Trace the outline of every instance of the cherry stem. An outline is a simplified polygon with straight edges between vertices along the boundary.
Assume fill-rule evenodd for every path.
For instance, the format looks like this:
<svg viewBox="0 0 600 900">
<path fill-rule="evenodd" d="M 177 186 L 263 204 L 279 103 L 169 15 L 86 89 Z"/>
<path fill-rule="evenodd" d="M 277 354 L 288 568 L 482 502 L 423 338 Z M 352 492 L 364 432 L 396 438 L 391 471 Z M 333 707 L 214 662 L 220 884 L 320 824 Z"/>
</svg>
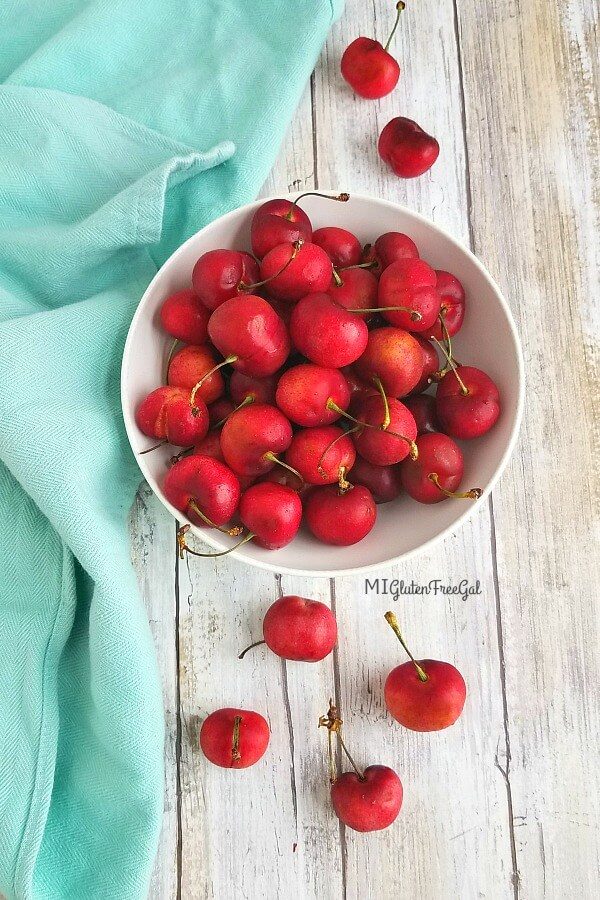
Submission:
<svg viewBox="0 0 600 900">
<path fill-rule="evenodd" d="M 142 451 L 140 451 L 138 455 L 144 455 L 153 451 L 169 443 L 168 440 L 164 439 L 158 443 L 153 446 Z"/>
<path fill-rule="evenodd" d="M 170 457 L 168 464 L 172 466 L 182 458 L 191 452 L 194 448 L 193 444 L 192 446 L 183 449 L 177 454 Z"/>
<path fill-rule="evenodd" d="M 347 748 L 342 737 L 341 730 L 343 722 L 338 714 L 338 710 L 330 697 L 327 715 L 319 718 L 319 727 L 326 727 L 328 730 L 328 739 L 330 782 L 333 784 L 336 780 L 336 770 L 333 752 L 332 739 L 333 734 L 336 734 L 341 746 L 351 765 L 360 780 L 364 781 L 365 777 L 354 761 Z"/>
<path fill-rule="evenodd" d="M 292 203 L 290 209 L 285 215 L 284 217 L 291 221 L 293 208 L 294 209 L 298 204 L 300 200 L 307 196 L 315 196 L 340 202 L 346 202 L 350 199 L 350 195 L 348 193 L 344 192 L 337 195 L 328 195 L 320 192 L 312 191 L 301 193 Z"/>
<path fill-rule="evenodd" d="M 332 266 L 332 272 L 333 278 L 337 287 L 340 287 L 344 285 L 344 283 L 340 275 L 335 267 L 336 266 Z"/>
<path fill-rule="evenodd" d="M 390 311 L 401 311 L 409 313 L 412 321 L 417 322 L 422 320 L 422 315 L 419 311 L 403 306 L 389 306 L 391 307 L 349 308 L 346 310 L 354 313 L 370 313 Z"/>
<path fill-rule="evenodd" d="M 465 396 L 469 395 L 469 391 L 458 373 L 457 368 L 452 358 L 450 357 L 442 343 L 438 340 L 432 334 L 431 338 L 439 349 L 441 350 L 445 357 L 449 366 L 456 377 L 461 389 L 461 393 Z"/>
<path fill-rule="evenodd" d="M 304 243 L 303 239 L 299 239 L 294 242 L 292 252 L 290 258 L 277 271 L 267 278 L 261 281 L 251 284 L 247 284 L 242 280 L 237 284 L 237 289 L 247 291 L 263 286 L 282 274 L 296 257 Z"/>
<path fill-rule="evenodd" d="M 443 494 L 448 497 L 460 499 L 470 499 L 475 500 L 480 498 L 483 492 L 481 488 L 473 488 L 465 492 L 453 492 L 443 488 L 439 481 L 439 477 L 437 473 L 431 473 L 427 476 Z"/>
<path fill-rule="evenodd" d="M 348 413 L 343 410 L 330 398 L 327 402 L 326 408 L 335 412 L 360 426 L 378 430 L 384 430 L 381 425 L 379 426 L 356 419 Z M 414 462 L 418 457 L 418 447 L 414 441 L 401 434 L 385 429 L 387 435 L 395 437 L 404 441 L 409 445 L 410 451 L 410 457 Z"/>
<path fill-rule="evenodd" d="M 376 376 L 372 379 L 382 398 L 384 406 L 384 419 L 381 427 L 384 431 L 389 427 L 391 419 L 390 417 L 389 402 L 382 383 L 379 377 Z"/>
<path fill-rule="evenodd" d="M 372 260 L 348 266 L 344 267 L 338 271 L 343 272 L 353 269 L 364 269 L 368 270 L 370 269 L 377 268 L 379 264 L 376 259 L 372 259 Z M 371 245 L 365 245 L 365 251 L 368 247 L 370 249 Z"/>
<path fill-rule="evenodd" d="M 353 486 L 345 477 L 348 470 L 346 466 L 340 466 L 338 474 L 338 487 L 341 494 L 347 493 Z"/>
<path fill-rule="evenodd" d="M 190 395 L 190 404 L 197 415 L 197 407 L 195 407 L 195 399 L 197 392 L 206 380 L 219 369 L 238 360 L 238 356 L 234 355 L 230 355 L 221 362 L 216 365 L 209 370 L 192 389 Z"/>
<path fill-rule="evenodd" d="M 232 761 L 237 763 L 241 758 L 241 754 L 239 750 L 240 732 L 240 728 L 242 717 L 238 715 L 234 719 L 234 723 L 232 741 Z"/>
<path fill-rule="evenodd" d="M 327 477 L 326 473 L 323 471 L 322 466 L 323 461 L 326 455 L 337 442 L 350 434 L 354 433 L 360 429 L 360 425 L 356 425 L 333 440 L 324 450 L 317 464 L 317 469 L 323 478 Z M 344 467 L 344 472 L 347 470 Z"/>
<path fill-rule="evenodd" d="M 263 455 L 263 458 L 271 461 L 281 466 L 296 476 L 300 481 L 303 486 L 304 480 L 301 474 L 297 470 L 281 460 L 271 451 L 269 451 Z"/>
<path fill-rule="evenodd" d="M 248 646 L 239 654 L 238 659 L 242 660 L 248 651 L 260 645 L 265 644 L 265 640 L 260 640 L 252 643 Z"/>
<path fill-rule="evenodd" d="M 206 524 L 222 533 L 232 537 L 236 537 L 243 533 L 243 528 L 239 526 L 234 526 L 228 529 L 224 527 L 219 526 L 203 513 L 199 507 L 195 499 L 191 498 L 188 502 L 188 507 L 192 509 L 195 514 Z"/>
<path fill-rule="evenodd" d="M 168 384 L 168 379 L 170 367 L 176 348 L 179 343 L 179 339 L 175 338 L 169 349 L 166 365 L 165 374 L 165 384 Z"/>
<path fill-rule="evenodd" d="M 391 32 L 387 41 L 384 47 L 384 50 L 387 51 L 390 45 L 395 33 L 399 23 L 400 17 L 401 12 L 405 9 L 405 3 L 400 0 L 396 5 L 397 14 L 395 22 Z"/>
<path fill-rule="evenodd" d="M 195 556 L 205 558 L 214 558 L 227 555 L 251 540 L 255 535 L 251 531 L 240 541 L 230 548 L 226 550 L 215 553 L 202 553 L 194 550 L 187 545 L 185 538 L 186 533 L 189 531 L 190 525 L 185 525 L 178 530 L 177 537 L 177 541 L 180 559 L 183 559 L 185 551 Z"/>
<path fill-rule="evenodd" d="M 232 414 L 245 407 L 255 402 L 255 396 L 250 394 L 245 397 L 243 401 L 239 404 L 229 413 L 211 427 L 211 430 L 214 430 L 222 426 L 228 419 Z"/>
<path fill-rule="evenodd" d="M 415 666 L 420 680 L 425 683 L 428 679 L 428 676 L 417 662 L 407 645 L 400 630 L 396 615 L 391 611 L 385 613 L 386 620 L 393 630 L 404 649 Z"/>
</svg>

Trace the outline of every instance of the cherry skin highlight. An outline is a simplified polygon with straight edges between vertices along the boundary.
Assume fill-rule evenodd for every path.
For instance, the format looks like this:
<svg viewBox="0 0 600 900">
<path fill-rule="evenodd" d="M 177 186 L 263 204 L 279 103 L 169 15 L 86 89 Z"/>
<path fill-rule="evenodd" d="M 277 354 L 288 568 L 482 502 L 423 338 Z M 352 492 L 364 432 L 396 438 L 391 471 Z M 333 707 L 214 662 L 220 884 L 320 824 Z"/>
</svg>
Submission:
<svg viewBox="0 0 600 900">
<path fill-rule="evenodd" d="M 408 331 L 394 327 L 385 327 L 375 329 L 369 333 L 367 345 L 362 355 L 354 364 L 355 372 L 364 380 L 371 383 L 374 377 L 380 378 L 386 393 L 389 397 L 400 398 L 411 392 L 419 381 L 423 368 L 423 354 L 420 345 Z"/>
<path fill-rule="evenodd" d="M 262 259 L 270 250 L 284 243 L 294 243 L 299 240 L 310 242 L 312 238 L 312 227 L 309 217 L 298 205 L 287 199 L 276 199 L 265 202 L 256 212 L 253 217 L 251 227 L 251 241 L 252 251 L 258 259 Z"/>
<path fill-rule="evenodd" d="M 294 308 L 290 323 L 290 333 L 294 346 L 305 356 L 314 363 L 322 366 L 339 368 L 349 365 L 357 360 L 366 349 L 369 337 L 368 329 L 364 320 L 340 306 L 327 293 L 316 293 L 304 297 Z"/>
<path fill-rule="evenodd" d="M 438 385 L 436 396 L 436 413 L 442 430 L 453 437 L 462 440 L 470 440 L 487 433 L 496 422 L 500 414 L 500 399 L 497 387 L 489 376 L 475 367 L 459 366 L 456 371 L 448 371 Z M 467 392 L 463 393 L 463 385 Z"/>
<path fill-rule="evenodd" d="M 405 459 L 400 468 L 400 473 L 403 487 L 412 498 L 422 503 L 433 504 L 448 498 L 436 485 L 430 476 L 436 474 L 440 487 L 450 492 L 456 492 L 462 480 L 464 468 L 463 455 L 457 444 L 447 435 L 439 433 L 427 433 L 417 438 L 418 456 L 417 460 Z"/>
<path fill-rule="evenodd" d="M 331 226 L 318 229 L 313 233 L 312 242 L 325 251 L 335 268 L 343 268 L 356 265 L 361 262 L 362 247 L 357 237 L 349 231 L 338 227 Z"/>
<path fill-rule="evenodd" d="M 391 120 L 383 129 L 379 138 L 378 147 L 379 154 L 384 161 L 389 164 L 395 174 L 404 178 L 412 178 L 423 174 L 430 169 L 437 159 L 439 154 L 439 145 L 436 139 L 426 133 L 416 122 L 404 117 L 398 117 Z"/>
<path fill-rule="evenodd" d="M 152 391 L 138 406 L 135 416 L 137 426 L 147 436 L 179 446 L 188 446 L 202 439 L 208 431 L 209 423 L 208 409 L 200 398 L 194 409 L 190 405 L 189 391 L 179 388 L 165 386 Z"/>
<path fill-rule="evenodd" d="M 188 344 L 203 344 L 207 338 L 207 327 L 209 312 L 192 290 L 185 289 L 172 294 L 166 298 L 160 309 L 160 319 L 163 329 L 174 338 Z"/>
<path fill-rule="evenodd" d="M 273 375 L 283 364 L 290 352 L 290 340 L 286 326 L 268 302 L 259 296 L 247 294 L 241 294 L 228 300 L 216 309 L 211 316 L 208 325 L 208 332 L 211 340 L 220 353 L 225 357 L 236 356 L 231 366 L 249 376 L 262 377 Z"/>
<path fill-rule="evenodd" d="M 259 270 L 256 261 L 247 253 L 235 250 L 219 249 L 204 253 L 195 264 L 192 274 L 192 283 L 194 292 L 208 310 L 213 310 L 230 298 L 235 296 L 244 284 L 253 285 L 259 278 Z"/>
<path fill-rule="evenodd" d="M 439 432 L 440 428 L 437 418 L 436 409 L 436 400 L 435 396 L 427 394 L 420 394 L 413 396 L 407 397 L 403 402 L 413 415 L 417 428 L 417 434 L 421 435 L 426 433 Z"/>
<path fill-rule="evenodd" d="M 217 359 L 212 348 L 207 344 L 199 346 L 191 345 L 184 347 L 174 354 L 169 365 L 167 380 L 169 385 L 187 389 L 189 393 L 217 363 Z M 222 396 L 224 389 L 224 382 L 220 371 L 215 371 L 204 380 L 201 386 L 197 391 L 195 397 L 200 398 L 207 404 L 211 404 Z"/>
<path fill-rule="evenodd" d="M 344 492 L 334 485 L 316 488 L 308 495 L 305 506 L 305 513 L 307 525 L 315 537 L 324 543 L 340 546 L 352 545 L 363 539 L 372 529 L 376 521 L 377 509 L 370 491 L 359 484 Z"/>
<path fill-rule="evenodd" d="M 231 399 L 236 406 L 251 397 L 254 402 L 258 402 L 270 404 L 274 404 L 275 400 L 275 390 L 277 381 L 275 376 L 271 376 L 260 378 L 246 374 L 237 370 L 233 372 L 229 381 L 229 392 Z"/>
<path fill-rule="evenodd" d="M 256 476 L 267 472 L 276 464 L 272 457 L 287 450 L 292 439 L 292 429 L 290 423 L 280 410 L 267 404 L 255 403 L 233 412 L 224 424 L 221 433 L 221 449 L 226 462 L 236 474 Z"/>
<path fill-rule="evenodd" d="M 389 766 L 373 765 L 365 769 L 362 778 L 355 772 L 346 772 L 339 776 L 331 787 L 331 797 L 333 806 L 337 816 L 345 825 L 359 832 L 368 832 L 380 830 L 388 827 L 395 821 L 401 809 L 403 797 L 403 788 L 398 776 Z"/>
<path fill-rule="evenodd" d="M 248 530 L 254 534 L 253 542 L 266 549 L 273 550 L 279 549 L 290 543 L 298 532 L 302 516 L 302 504 L 296 491 L 280 484 L 267 482 L 260 482 L 248 488 L 242 495 L 239 508 L 239 517 Z"/>
<path fill-rule="evenodd" d="M 438 731 L 450 726 L 458 719 L 463 709 L 466 697 L 466 685 L 460 672 L 448 662 L 426 659 L 416 661 L 428 678 L 425 682 L 421 680 L 413 662 L 409 661 L 398 666 L 389 673 L 385 682 L 384 693 L 386 706 L 394 719 L 410 730 L 421 732 Z"/>
<path fill-rule="evenodd" d="M 399 467 L 395 465 L 379 466 L 369 462 L 361 456 L 357 456 L 351 472 L 352 482 L 356 485 L 362 485 L 370 491 L 377 504 L 389 502 L 397 498 L 402 492 L 402 487 Z"/>
<path fill-rule="evenodd" d="M 364 398 L 356 410 L 356 417 L 359 421 L 376 427 L 365 427 L 354 436 L 354 442 L 359 454 L 374 465 L 383 466 L 392 465 L 403 461 L 410 452 L 410 443 L 394 435 L 401 435 L 409 441 L 414 441 L 417 436 L 417 430 L 414 418 L 408 409 L 400 400 L 389 398 L 388 405 L 390 422 L 386 430 L 381 428 L 385 414 L 385 407 L 381 395 Z"/>
<path fill-rule="evenodd" d="M 458 333 L 463 323 L 465 312 L 466 295 L 462 284 L 455 276 L 448 272 L 441 270 L 436 270 L 436 286 L 441 298 L 441 306 L 440 313 L 443 317 L 446 329 L 451 338 Z M 439 321 L 437 321 L 429 333 L 440 341 L 444 340 L 446 335 Z"/>
<path fill-rule="evenodd" d="M 318 662 L 330 654 L 337 642 L 337 625 L 335 617 L 329 608 L 323 603 L 294 595 L 289 595 L 280 598 L 269 607 L 263 621 L 263 634 L 266 645 L 277 655 L 286 660 L 309 662 Z"/>
<path fill-rule="evenodd" d="M 176 461 L 167 472 L 163 485 L 164 494 L 170 504 L 185 514 L 194 525 L 201 526 L 206 524 L 198 514 L 197 508 L 218 527 L 228 522 L 236 511 L 240 497 L 240 485 L 238 479 L 229 467 L 214 457 L 194 454 Z"/>
<path fill-rule="evenodd" d="M 306 483 L 314 485 L 334 484 L 339 481 L 341 467 L 346 472 L 353 467 L 356 457 L 356 452 L 352 441 L 342 429 L 330 425 L 303 429 L 296 432 L 286 453 L 286 462 L 300 473 Z"/>
<path fill-rule="evenodd" d="M 295 249 L 292 243 L 280 244 L 268 252 L 261 262 L 260 271 L 261 280 L 269 281 L 266 287 L 268 294 L 276 299 L 292 302 L 296 302 L 308 294 L 325 291 L 329 286 L 332 275 L 332 262 L 324 251 L 314 243 L 306 242 L 301 245 L 292 259 Z"/>
<path fill-rule="evenodd" d="M 339 418 L 340 414 L 326 405 L 331 398 L 341 410 L 346 410 L 350 401 L 350 389 L 345 378 L 338 369 L 319 366 L 309 363 L 305 363 L 293 367 L 284 372 L 278 382 L 276 393 L 276 403 L 280 410 L 295 424 L 307 427 L 330 424 Z"/>
<path fill-rule="evenodd" d="M 435 272 L 424 260 L 410 258 L 397 260 L 388 266 L 383 272 L 379 281 L 378 304 L 382 307 L 390 307 L 403 306 L 415 311 L 420 317 L 417 321 L 406 310 L 389 310 L 382 313 L 385 319 L 393 325 L 414 332 L 430 332 L 437 319 L 441 305 L 441 297 L 436 286 L 437 279 Z"/>
<path fill-rule="evenodd" d="M 341 283 L 332 280 L 327 292 L 338 305 L 350 310 L 365 310 L 356 314 L 367 320 L 371 317 L 370 309 L 378 306 L 378 280 L 370 270 L 358 268 L 348 268 L 338 272 Z"/>
<path fill-rule="evenodd" d="M 263 716 L 256 712 L 233 708 L 223 708 L 212 713 L 205 719 L 201 727 L 199 737 L 199 745 L 206 758 L 219 767 L 241 769 L 254 765 L 264 754 L 268 746 L 270 735 L 269 727 Z"/>
</svg>

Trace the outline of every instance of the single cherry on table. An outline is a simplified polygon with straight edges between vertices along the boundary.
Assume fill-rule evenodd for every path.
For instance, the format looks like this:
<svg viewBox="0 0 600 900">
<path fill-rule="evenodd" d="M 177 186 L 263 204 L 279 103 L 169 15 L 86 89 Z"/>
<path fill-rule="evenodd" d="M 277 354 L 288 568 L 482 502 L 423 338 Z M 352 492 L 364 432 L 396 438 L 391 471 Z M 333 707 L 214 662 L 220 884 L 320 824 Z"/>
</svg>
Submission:
<svg viewBox="0 0 600 900">
<path fill-rule="evenodd" d="M 377 99 L 387 95 L 395 88 L 400 76 L 400 67 L 397 62 L 388 51 L 399 22 L 401 12 L 405 7 L 405 3 L 400 0 L 396 5 L 397 14 L 395 24 L 384 47 L 379 41 L 362 36 L 354 40 L 345 50 L 341 62 L 341 69 L 342 75 L 347 82 L 358 95 L 367 99 Z"/>
<path fill-rule="evenodd" d="M 270 737 L 269 726 L 263 716 L 256 712 L 235 708 L 223 708 L 213 712 L 203 721 L 199 734 L 199 745 L 207 760 L 220 767 L 234 769 L 248 768 L 258 762 L 267 750 Z"/>
<path fill-rule="evenodd" d="M 252 644 L 238 656 L 241 660 L 249 650 L 264 643 L 278 656 L 289 661 L 317 662 L 323 659 L 332 652 L 337 640 L 337 622 L 330 608 L 321 602 L 294 595 L 286 595 L 275 601 L 269 608 L 263 619 L 263 639 Z"/>
</svg>

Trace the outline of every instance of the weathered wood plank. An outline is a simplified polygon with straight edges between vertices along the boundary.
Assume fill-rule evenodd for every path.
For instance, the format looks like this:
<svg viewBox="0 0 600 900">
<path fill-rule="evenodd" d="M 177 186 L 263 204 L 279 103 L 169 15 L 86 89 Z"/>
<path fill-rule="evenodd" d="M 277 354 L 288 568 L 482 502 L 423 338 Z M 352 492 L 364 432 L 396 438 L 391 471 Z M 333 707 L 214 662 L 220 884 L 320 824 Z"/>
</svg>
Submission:
<svg viewBox="0 0 600 900">
<path fill-rule="evenodd" d="M 380 575 L 425 584 L 438 577 L 445 583 L 458 583 L 463 578 L 481 581 L 482 594 L 467 601 L 417 596 L 402 598 L 397 607 L 411 641 L 422 655 L 455 660 L 466 676 L 471 696 L 463 720 L 447 733 L 429 736 L 413 735 L 391 724 L 382 707 L 382 683 L 387 670 L 403 656 L 382 616 L 392 601 L 365 594 L 364 578 L 337 579 L 335 601 L 341 632 L 339 653 L 341 701 L 348 739 L 363 763 L 379 761 L 396 766 L 406 785 L 405 808 L 397 824 L 386 832 L 368 838 L 346 831 L 346 886 L 349 896 L 451 898 L 458 896 L 511 897 L 512 863 L 505 782 L 494 761 L 505 752 L 505 743 L 491 549 L 493 544 L 489 509 L 484 508 L 459 534 L 416 561 L 384 571 Z M 356 99 L 338 76 L 339 57 L 352 37 L 373 32 L 373 11 L 377 36 L 382 38 L 392 17 L 389 2 L 376 2 L 372 7 L 353 2 L 328 42 L 323 65 L 316 73 L 317 178 L 320 185 L 366 192 L 396 200 L 430 216 L 464 242 L 469 242 L 468 199 L 460 85 L 453 4 L 429 2 L 406 8 L 395 44 L 403 72 L 395 93 L 377 103 Z M 431 172 L 421 178 L 405 182 L 391 174 L 377 156 L 376 140 L 385 123 L 398 113 L 412 117 L 441 141 L 442 154 Z"/>
<path fill-rule="evenodd" d="M 554 5 L 537 0 L 519 5 L 509 14 L 492 2 L 458 4 L 464 82 L 475 247 L 504 288 L 518 320 L 528 372 L 526 415 L 519 449 L 493 498 L 497 540 L 497 576 L 502 627 L 507 723 L 511 754 L 503 763 L 511 788 L 520 894 L 524 897 L 592 896 L 597 890 L 599 865 L 597 765 L 590 750 L 598 741 L 598 710 L 589 679 L 598 662 L 597 592 L 599 559 L 592 526 L 597 514 L 597 478 L 593 458 L 598 449 L 597 374 L 598 295 L 595 271 L 598 200 L 598 155 L 597 63 L 597 4 L 583 0 Z"/>
<path fill-rule="evenodd" d="M 130 527 L 132 560 L 137 576 L 141 596 L 146 606 L 156 648 L 158 664 L 162 680 L 165 709 L 165 807 L 162 833 L 149 895 L 152 900 L 170 900 L 177 896 L 178 865 L 178 805 L 177 794 L 178 772 L 178 698 L 176 644 L 175 541 L 176 527 L 174 521 L 154 495 L 147 484 L 142 482 L 130 513 Z"/>
</svg>

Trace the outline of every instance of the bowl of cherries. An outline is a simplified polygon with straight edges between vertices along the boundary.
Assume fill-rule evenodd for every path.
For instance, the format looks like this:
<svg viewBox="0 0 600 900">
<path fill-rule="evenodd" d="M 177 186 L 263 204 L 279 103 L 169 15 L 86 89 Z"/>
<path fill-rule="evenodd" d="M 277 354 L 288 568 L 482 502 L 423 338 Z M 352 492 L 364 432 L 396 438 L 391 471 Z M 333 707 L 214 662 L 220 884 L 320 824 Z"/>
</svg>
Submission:
<svg viewBox="0 0 600 900">
<path fill-rule="evenodd" d="M 327 576 L 377 569 L 417 553 L 456 529 L 483 501 L 504 468 L 516 439 L 523 405 L 523 367 L 519 341 L 508 305 L 484 267 L 471 253 L 430 221 L 392 202 L 359 195 L 311 193 L 255 202 L 225 215 L 192 236 L 165 263 L 149 285 L 133 318 L 124 351 L 121 387 L 125 426 L 143 475 L 168 510 L 181 522 L 179 549 L 205 559 L 230 553 L 251 564 L 280 572 Z"/>
</svg>

